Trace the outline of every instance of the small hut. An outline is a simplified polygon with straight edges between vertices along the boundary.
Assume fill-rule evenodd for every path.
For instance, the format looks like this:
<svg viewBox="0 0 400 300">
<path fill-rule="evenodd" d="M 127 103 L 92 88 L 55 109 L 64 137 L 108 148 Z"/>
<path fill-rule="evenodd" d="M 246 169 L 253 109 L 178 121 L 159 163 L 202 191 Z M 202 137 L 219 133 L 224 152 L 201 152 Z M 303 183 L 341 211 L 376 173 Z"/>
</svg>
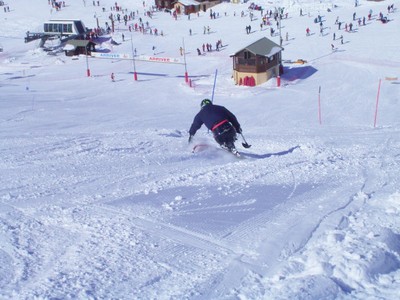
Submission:
<svg viewBox="0 0 400 300">
<path fill-rule="evenodd" d="M 197 13 L 200 9 L 200 4 L 198 1 L 192 0 L 179 0 L 175 2 L 174 3 L 174 8 L 176 12 L 179 16 L 179 14 L 189 15 L 192 13 Z"/>
<path fill-rule="evenodd" d="M 168 11 L 175 10 L 177 14 L 183 14 L 188 15 L 192 13 L 196 13 L 200 11 L 205 11 L 210 8 L 219 3 L 223 0 L 155 0 L 155 4 L 158 9 L 163 9 Z"/>
<path fill-rule="evenodd" d="M 233 57 L 233 76 L 235 84 L 252 86 L 259 85 L 267 81 L 271 78 L 278 76 L 282 73 L 282 57 L 281 53 L 283 48 L 267 38 L 264 37 L 240 50 L 230 57 Z"/>
<path fill-rule="evenodd" d="M 68 41 L 63 49 L 65 52 L 66 56 L 71 56 L 83 54 L 85 55 L 89 55 L 92 53 L 90 52 L 95 52 L 95 43 L 89 40 L 77 40 L 73 39 Z"/>
</svg>

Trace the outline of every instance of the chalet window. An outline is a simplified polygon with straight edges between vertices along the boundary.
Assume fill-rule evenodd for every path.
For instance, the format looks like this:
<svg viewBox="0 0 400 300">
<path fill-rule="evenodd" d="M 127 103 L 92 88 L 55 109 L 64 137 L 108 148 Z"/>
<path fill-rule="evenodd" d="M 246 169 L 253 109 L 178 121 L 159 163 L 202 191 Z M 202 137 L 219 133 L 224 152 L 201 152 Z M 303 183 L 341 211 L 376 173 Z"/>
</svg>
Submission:
<svg viewBox="0 0 400 300">
<path fill-rule="evenodd" d="M 244 59 L 251 59 L 252 53 L 248 51 L 244 51 Z"/>
<path fill-rule="evenodd" d="M 272 62 L 275 58 L 275 54 L 274 56 L 272 56 L 268 58 L 268 62 Z"/>
</svg>

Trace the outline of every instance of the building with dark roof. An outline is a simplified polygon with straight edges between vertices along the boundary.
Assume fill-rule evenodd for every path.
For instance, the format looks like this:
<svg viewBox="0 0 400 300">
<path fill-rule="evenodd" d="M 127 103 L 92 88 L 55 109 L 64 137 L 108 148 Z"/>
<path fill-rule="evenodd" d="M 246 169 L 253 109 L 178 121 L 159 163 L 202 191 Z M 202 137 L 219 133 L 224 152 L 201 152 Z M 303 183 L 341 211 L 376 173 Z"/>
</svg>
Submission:
<svg viewBox="0 0 400 300">
<path fill-rule="evenodd" d="M 267 38 L 263 37 L 257 41 L 241 49 L 231 56 L 233 59 L 233 76 L 235 84 L 252 86 L 261 84 L 267 81 L 271 78 L 279 76 L 282 72 L 282 52 L 283 48 Z"/>
<path fill-rule="evenodd" d="M 95 46 L 97 45 L 93 42 L 89 40 L 80 40 L 74 39 L 66 42 L 66 44 L 63 49 L 65 52 L 66 56 L 71 56 L 83 54 L 91 56 L 91 52 L 95 52 L 96 51 Z"/>
<path fill-rule="evenodd" d="M 175 10 L 177 14 L 183 14 L 187 15 L 192 13 L 196 13 L 200 11 L 205 11 L 210 8 L 219 3 L 223 0 L 155 0 L 155 4 L 158 9 L 162 9 Z"/>
</svg>

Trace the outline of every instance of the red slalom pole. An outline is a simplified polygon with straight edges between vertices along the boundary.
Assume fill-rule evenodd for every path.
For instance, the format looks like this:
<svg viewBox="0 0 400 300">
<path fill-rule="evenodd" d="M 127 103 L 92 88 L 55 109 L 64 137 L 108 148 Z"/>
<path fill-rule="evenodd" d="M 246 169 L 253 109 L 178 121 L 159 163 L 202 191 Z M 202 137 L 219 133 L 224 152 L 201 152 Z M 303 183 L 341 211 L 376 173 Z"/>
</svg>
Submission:
<svg viewBox="0 0 400 300">
<path fill-rule="evenodd" d="M 91 75 L 89 65 L 88 54 L 87 47 L 86 49 L 86 63 L 87 73 L 87 77 L 91 77 L 89 76 Z"/>
<path fill-rule="evenodd" d="M 377 119 L 378 107 L 379 101 L 380 91 L 381 83 L 381 79 L 379 80 L 378 91 L 376 101 L 375 117 L 374 118 L 374 129 L 376 126 Z"/>
</svg>

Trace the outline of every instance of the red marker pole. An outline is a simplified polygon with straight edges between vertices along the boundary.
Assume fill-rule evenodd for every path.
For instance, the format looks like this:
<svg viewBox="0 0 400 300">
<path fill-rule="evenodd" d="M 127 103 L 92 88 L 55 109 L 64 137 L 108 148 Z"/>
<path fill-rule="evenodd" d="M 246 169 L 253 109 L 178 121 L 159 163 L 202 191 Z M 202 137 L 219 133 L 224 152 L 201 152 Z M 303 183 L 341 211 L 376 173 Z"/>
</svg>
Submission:
<svg viewBox="0 0 400 300">
<path fill-rule="evenodd" d="M 136 70 L 135 59 L 135 53 L 133 45 L 133 37 L 131 32 L 131 46 L 132 56 L 132 60 L 134 72 L 134 81 L 137 81 L 138 79 Z"/>
<path fill-rule="evenodd" d="M 182 39 L 183 47 L 183 54 L 184 62 L 185 74 L 184 78 L 185 76 L 185 82 L 187 83 L 189 82 L 189 78 L 187 70 L 186 55 L 186 51 L 185 46 L 184 39 Z"/>
<path fill-rule="evenodd" d="M 86 49 L 86 61 L 87 73 L 87 77 L 90 77 L 91 73 L 90 75 L 89 63 L 88 59 L 88 55 L 87 46 Z"/>
<path fill-rule="evenodd" d="M 381 82 L 381 78 L 379 81 L 377 96 L 376 100 L 376 104 L 375 114 L 374 121 L 374 129 L 376 126 L 377 118 L 378 110 L 379 98 L 380 92 Z"/>
</svg>

